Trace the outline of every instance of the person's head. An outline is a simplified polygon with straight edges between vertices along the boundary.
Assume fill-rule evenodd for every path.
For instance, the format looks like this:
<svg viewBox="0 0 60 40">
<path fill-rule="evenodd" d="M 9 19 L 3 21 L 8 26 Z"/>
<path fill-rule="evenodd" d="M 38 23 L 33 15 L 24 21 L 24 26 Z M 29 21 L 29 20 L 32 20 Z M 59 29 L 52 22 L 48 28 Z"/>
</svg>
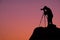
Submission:
<svg viewBox="0 0 60 40">
<path fill-rule="evenodd" d="M 49 7 L 45 6 L 44 7 L 43 9 L 47 9 Z"/>
<path fill-rule="evenodd" d="M 40 10 L 44 10 L 48 8 L 49 7 L 45 6 Z"/>
</svg>

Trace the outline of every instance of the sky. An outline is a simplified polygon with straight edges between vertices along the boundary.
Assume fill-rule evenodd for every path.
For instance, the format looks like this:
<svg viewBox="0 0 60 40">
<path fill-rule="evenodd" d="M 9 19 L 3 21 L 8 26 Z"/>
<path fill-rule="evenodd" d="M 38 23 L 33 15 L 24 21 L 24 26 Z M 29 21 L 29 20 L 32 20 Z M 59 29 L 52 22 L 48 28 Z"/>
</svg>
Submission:
<svg viewBox="0 0 60 40">
<path fill-rule="evenodd" d="M 0 0 L 0 40 L 29 40 L 30 36 L 32 35 L 34 29 L 37 27 L 38 27 L 41 17 L 43 13 L 43 11 L 39 10 L 44 7 L 45 5 L 48 6 L 52 11 L 54 15 L 54 17 L 53 17 L 53 22 L 58 28 L 60 28 L 60 18 L 59 17 L 60 17 L 60 0 Z M 43 22 L 41 23 L 41 26 L 43 26 L 44 27 L 44 19 L 42 20 Z M 46 21 L 46 22 L 48 22 Z M 46 24 L 47 24 L 47 23 Z"/>
</svg>

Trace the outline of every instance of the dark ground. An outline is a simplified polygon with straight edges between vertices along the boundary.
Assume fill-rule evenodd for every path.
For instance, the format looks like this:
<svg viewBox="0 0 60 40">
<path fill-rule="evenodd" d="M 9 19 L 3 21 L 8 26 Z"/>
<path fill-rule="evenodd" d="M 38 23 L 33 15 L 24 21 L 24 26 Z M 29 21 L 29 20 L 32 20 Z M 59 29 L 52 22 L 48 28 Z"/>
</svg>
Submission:
<svg viewBox="0 0 60 40">
<path fill-rule="evenodd" d="M 47 28 L 39 27 L 35 28 L 35 30 L 34 30 L 32 35 L 31 36 L 29 40 L 60 40 L 60 29 L 55 26 L 57 25 L 51 24 L 46 27 Z"/>
</svg>

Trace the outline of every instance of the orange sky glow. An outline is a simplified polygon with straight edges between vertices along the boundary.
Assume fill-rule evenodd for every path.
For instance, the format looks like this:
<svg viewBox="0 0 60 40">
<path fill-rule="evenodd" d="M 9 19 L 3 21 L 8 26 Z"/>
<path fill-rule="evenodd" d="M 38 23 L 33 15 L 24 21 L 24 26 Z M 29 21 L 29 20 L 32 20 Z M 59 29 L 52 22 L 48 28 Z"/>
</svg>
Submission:
<svg viewBox="0 0 60 40">
<path fill-rule="evenodd" d="M 55 23 L 57 27 L 60 28 L 60 17 L 59 19 L 60 15 L 60 0 L 1 0 L 0 3 L 0 40 L 29 40 L 30 37 L 34 29 L 34 28 L 38 27 L 41 17 L 43 13 L 40 9 L 44 7 L 46 5 L 50 8 L 51 8 L 54 15 L 53 21 L 54 25 Z M 42 26 L 44 26 L 44 20 L 41 25 Z"/>
</svg>

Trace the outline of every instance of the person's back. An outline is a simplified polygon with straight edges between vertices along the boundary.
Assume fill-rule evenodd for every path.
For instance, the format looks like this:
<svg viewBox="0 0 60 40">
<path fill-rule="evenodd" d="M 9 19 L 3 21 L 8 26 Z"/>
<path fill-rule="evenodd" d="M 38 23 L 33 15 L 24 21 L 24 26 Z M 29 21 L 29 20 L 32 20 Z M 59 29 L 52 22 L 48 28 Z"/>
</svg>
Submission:
<svg viewBox="0 0 60 40">
<path fill-rule="evenodd" d="M 48 17 L 53 17 L 53 16 L 52 12 L 50 8 L 45 8 L 46 12 L 46 15 L 48 15 Z"/>
</svg>

